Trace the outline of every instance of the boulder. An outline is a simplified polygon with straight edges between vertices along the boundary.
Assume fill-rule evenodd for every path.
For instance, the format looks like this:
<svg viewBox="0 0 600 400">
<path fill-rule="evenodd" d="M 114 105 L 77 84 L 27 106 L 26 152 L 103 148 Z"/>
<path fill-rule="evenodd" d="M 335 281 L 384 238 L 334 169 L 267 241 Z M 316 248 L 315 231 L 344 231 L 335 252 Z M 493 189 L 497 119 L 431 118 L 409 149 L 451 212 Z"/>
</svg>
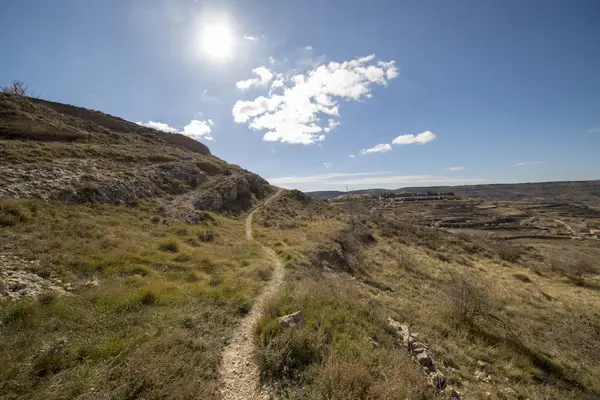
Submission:
<svg viewBox="0 0 600 400">
<path fill-rule="evenodd" d="M 418 363 L 422 366 L 427 368 L 432 371 L 435 371 L 435 368 L 434 363 L 431 357 L 428 352 L 424 351 L 425 352 L 417 353 L 415 357 Z"/>
<path fill-rule="evenodd" d="M 298 329 L 303 327 L 305 323 L 303 312 L 301 310 L 297 311 L 297 312 L 283 316 L 278 319 L 281 325 L 286 328 L 293 329 Z"/>
<path fill-rule="evenodd" d="M 413 341 L 410 346 L 410 351 L 417 354 L 426 351 L 426 349 L 425 345 L 421 342 L 417 341 Z"/>
</svg>

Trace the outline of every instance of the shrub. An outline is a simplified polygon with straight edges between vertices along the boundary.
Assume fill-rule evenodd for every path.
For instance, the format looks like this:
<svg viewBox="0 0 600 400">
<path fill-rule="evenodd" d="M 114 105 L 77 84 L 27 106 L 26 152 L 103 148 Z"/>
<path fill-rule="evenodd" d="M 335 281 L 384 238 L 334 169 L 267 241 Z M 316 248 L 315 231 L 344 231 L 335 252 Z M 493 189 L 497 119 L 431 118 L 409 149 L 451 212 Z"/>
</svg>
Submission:
<svg viewBox="0 0 600 400">
<path fill-rule="evenodd" d="M 170 252 L 177 252 L 179 251 L 179 247 L 177 241 L 173 239 L 169 239 L 165 241 L 164 241 L 159 244 L 159 249 L 163 251 Z"/>
<path fill-rule="evenodd" d="M 472 326 L 477 318 L 490 316 L 491 311 L 491 304 L 490 295 L 486 286 L 480 284 L 473 279 L 462 275 L 453 275 L 447 286 L 448 302 L 448 306 L 454 316 L 460 323 Z"/>
<path fill-rule="evenodd" d="M 315 341 L 311 336 L 309 331 L 305 330 L 296 331 L 286 330 L 271 338 L 267 342 L 262 344 L 256 351 L 256 359 L 263 379 L 274 379 L 291 378 L 295 377 L 300 370 L 314 363 L 320 362 L 322 356 L 314 345 Z M 277 321 L 273 321 L 272 323 L 279 325 Z"/>
<path fill-rule="evenodd" d="M 576 281 L 582 283 L 586 276 L 600 273 L 600 271 L 590 260 L 583 258 L 568 259 L 556 258 L 550 259 L 550 266 L 553 271 Z"/>
<path fill-rule="evenodd" d="M 520 258 L 524 251 L 523 246 L 518 246 L 512 245 L 502 241 L 494 244 L 493 248 L 501 259 L 508 262 L 517 262 Z"/>
<path fill-rule="evenodd" d="M 8 86 L 1 87 L 0 90 L 2 93 L 11 94 L 21 96 L 28 96 L 29 94 L 28 88 L 24 83 L 23 81 L 17 80 L 13 80 L 13 82 Z"/>
<path fill-rule="evenodd" d="M 203 242 L 211 242 L 214 240 L 215 236 L 214 232 L 210 230 L 202 230 L 204 231 L 199 231 L 197 234 L 198 239 Z"/>
<path fill-rule="evenodd" d="M 26 222 L 29 218 L 29 214 L 27 210 L 16 201 L 10 199 L 4 198 L 0 198 L 0 227 L 7 226 L 14 226 L 20 223 Z"/>
</svg>

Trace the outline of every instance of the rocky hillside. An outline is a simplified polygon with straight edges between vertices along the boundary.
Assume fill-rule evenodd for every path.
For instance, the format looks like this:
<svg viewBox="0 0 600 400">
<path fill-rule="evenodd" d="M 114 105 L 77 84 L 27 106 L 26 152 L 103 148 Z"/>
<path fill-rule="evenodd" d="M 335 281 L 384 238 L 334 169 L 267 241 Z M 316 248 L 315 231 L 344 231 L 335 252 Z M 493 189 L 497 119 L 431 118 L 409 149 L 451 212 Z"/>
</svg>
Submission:
<svg viewBox="0 0 600 400">
<path fill-rule="evenodd" d="M 136 204 L 143 200 L 157 201 L 167 216 L 193 223 L 198 217 L 198 210 L 219 211 L 223 210 L 236 211 L 248 208 L 255 198 L 262 198 L 273 190 L 263 178 L 234 165 L 229 164 L 212 155 L 205 145 L 184 135 L 161 132 L 99 112 L 69 105 L 0 93 L 0 174 L 3 178 L 0 184 L 0 195 L 18 198 L 38 198 L 76 203 L 95 202 L 117 204 Z"/>
</svg>

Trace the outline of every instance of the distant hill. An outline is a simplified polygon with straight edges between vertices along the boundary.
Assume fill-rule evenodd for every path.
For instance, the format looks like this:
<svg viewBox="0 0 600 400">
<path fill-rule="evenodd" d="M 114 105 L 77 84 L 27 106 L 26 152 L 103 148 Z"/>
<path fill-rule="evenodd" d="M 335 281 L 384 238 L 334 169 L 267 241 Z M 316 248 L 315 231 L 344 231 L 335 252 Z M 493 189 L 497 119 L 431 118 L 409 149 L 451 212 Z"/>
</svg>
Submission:
<svg viewBox="0 0 600 400">
<path fill-rule="evenodd" d="M 593 180 L 589 181 L 566 181 L 508 184 L 493 184 L 450 186 L 412 187 L 401 188 L 393 190 L 379 189 L 365 189 L 352 191 L 348 194 L 378 194 L 384 192 L 408 192 L 412 193 L 435 192 L 452 192 L 459 197 L 474 197 L 486 199 L 509 200 L 516 200 L 528 198 L 552 198 L 556 199 L 567 198 L 571 200 L 577 199 L 582 201 L 600 197 L 600 180 Z M 319 199 L 332 198 L 347 194 L 343 191 L 315 191 L 306 193 L 311 197 Z"/>
</svg>

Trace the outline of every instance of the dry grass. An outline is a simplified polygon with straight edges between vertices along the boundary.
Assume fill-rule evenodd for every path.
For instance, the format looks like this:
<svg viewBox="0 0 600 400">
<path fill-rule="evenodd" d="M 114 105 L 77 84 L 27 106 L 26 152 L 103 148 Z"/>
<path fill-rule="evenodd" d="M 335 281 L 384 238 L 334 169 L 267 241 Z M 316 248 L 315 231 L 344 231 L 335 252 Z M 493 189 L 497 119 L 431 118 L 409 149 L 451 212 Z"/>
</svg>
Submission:
<svg viewBox="0 0 600 400">
<path fill-rule="evenodd" d="M 384 387 L 392 391 L 404 382 L 414 385 L 422 378 L 418 373 L 410 378 L 379 384 L 371 367 L 384 363 L 376 357 L 377 351 L 358 338 L 367 336 L 364 332 L 351 339 L 352 356 L 345 354 L 339 360 L 327 333 L 343 329 L 342 337 L 358 326 L 377 327 L 381 318 L 388 316 L 409 323 L 430 348 L 440 367 L 467 398 L 479 398 L 488 391 L 492 399 L 505 398 L 500 389 L 511 386 L 520 398 L 543 399 L 595 399 L 600 394 L 600 340 L 596 339 L 600 328 L 600 292 L 594 288 L 597 275 L 583 274 L 584 286 L 553 272 L 549 260 L 564 254 L 598 254 L 594 243 L 569 241 L 567 249 L 547 251 L 558 246 L 550 242 L 519 244 L 495 241 L 467 234 L 454 235 L 443 230 L 416 225 L 414 214 L 400 210 L 395 214 L 379 215 L 356 211 L 356 219 L 374 235 L 375 242 L 352 241 L 352 248 L 361 269 L 334 267 L 344 260 L 340 246 L 332 246 L 351 224 L 349 213 L 315 202 L 306 202 L 288 197 L 283 203 L 270 205 L 257 219 L 261 225 L 261 239 L 273 246 L 288 260 L 288 275 L 292 283 L 274 306 L 276 311 L 263 321 L 258 333 L 265 377 L 287 388 L 301 384 L 317 398 L 335 398 L 338 392 L 349 398 L 390 398 L 372 388 Z M 274 318 L 299 309 L 318 322 L 308 323 L 302 331 L 290 332 L 280 330 Z M 274 360 L 286 360 L 276 355 L 302 353 L 282 363 L 268 361 L 270 353 Z M 483 370 L 492 377 L 489 382 L 476 378 L 475 372 Z M 299 229 L 279 229 L 290 220 L 298 221 Z M 301 362 L 306 354 L 314 354 L 307 358 L 320 360 L 317 364 Z M 367 308 L 367 313 L 354 308 L 353 302 Z M 388 354 L 398 355 L 397 350 L 383 346 Z M 423 214 L 427 215 L 426 205 L 417 205 Z M 536 273 L 535 279 L 526 274 L 528 268 Z M 400 388 L 403 397 L 413 398 Z M 384 376 L 394 376 L 386 368 Z"/>
<path fill-rule="evenodd" d="M 18 256 L 27 260 L 40 260 L 39 264 L 32 264 L 31 271 L 43 277 L 55 276 L 75 286 L 74 296 L 64 297 L 46 293 L 33 300 L 15 303 L 7 301 L 0 302 L 0 375 L 0 397 L 33 399 L 89 397 L 126 398 L 218 398 L 217 372 L 221 352 L 238 320 L 245 314 L 270 273 L 264 266 L 260 250 L 245 240 L 243 221 L 214 215 L 198 227 L 167 221 L 157 223 L 152 204 L 134 208 L 100 205 L 68 205 L 30 200 L 1 200 L 0 217 L 17 214 L 28 215 L 0 228 L 1 253 Z M 209 229 L 216 234 L 209 243 L 196 239 Z M 95 276 L 101 282 L 99 287 L 85 287 L 83 283 Z"/>
</svg>

